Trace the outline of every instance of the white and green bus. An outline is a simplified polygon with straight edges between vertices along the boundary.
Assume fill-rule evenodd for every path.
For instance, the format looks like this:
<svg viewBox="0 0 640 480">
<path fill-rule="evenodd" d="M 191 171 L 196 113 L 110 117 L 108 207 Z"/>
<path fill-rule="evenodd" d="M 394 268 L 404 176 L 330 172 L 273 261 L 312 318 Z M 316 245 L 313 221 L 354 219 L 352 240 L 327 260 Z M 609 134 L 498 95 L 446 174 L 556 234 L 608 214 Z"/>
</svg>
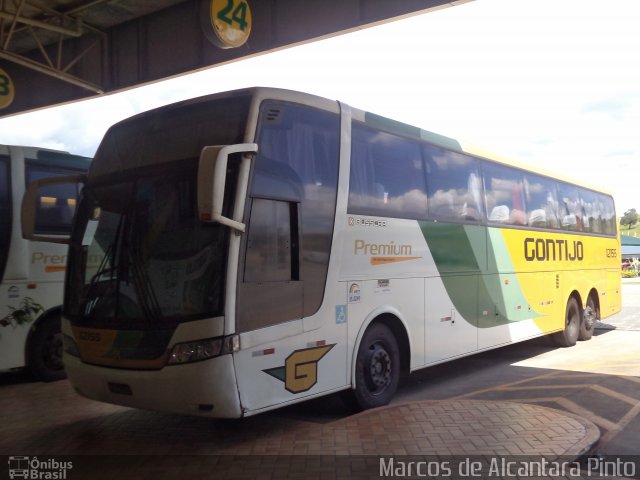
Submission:
<svg viewBox="0 0 640 480">
<path fill-rule="evenodd" d="M 87 171 L 90 159 L 62 152 L 30 147 L 0 145 L 0 372 L 28 366 L 36 377 L 42 380 L 54 380 L 64 377 L 60 323 L 67 246 L 49 243 L 29 242 L 22 238 L 20 223 L 20 206 L 26 183 L 48 177 L 83 173 Z M 37 201 L 34 229 L 36 233 L 64 238 L 69 235 L 78 192 L 79 184 L 70 184 L 43 188 Z"/>
<path fill-rule="evenodd" d="M 70 380 L 80 394 L 93 399 L 147 409 L 220 417 L 247 416 L 342 390 L 362 409 L 388 404 L 403 373 L 550 333 L 560 346 L 591 338 L 596 320 L 620 310 L 619 243 L 613 198 L 604 192 L 465 150 L 459 142 L 316 96 L 276 89 L 256 88 L 198 98 L 144 113 L 116 124 L 106 133 L 88 173 L 71 234 L 63 316 L 64 360 Z M 25 197 L 25 236 L 32 237 L 34 195 Z"/>
</svg>

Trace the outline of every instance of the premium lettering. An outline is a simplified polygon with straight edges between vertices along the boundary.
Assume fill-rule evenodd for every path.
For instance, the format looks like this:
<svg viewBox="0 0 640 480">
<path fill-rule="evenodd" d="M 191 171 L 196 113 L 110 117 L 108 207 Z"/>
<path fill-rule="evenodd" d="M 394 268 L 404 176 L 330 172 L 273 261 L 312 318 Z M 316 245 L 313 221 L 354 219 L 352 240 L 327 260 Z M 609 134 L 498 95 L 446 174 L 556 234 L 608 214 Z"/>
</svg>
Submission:
<svg viewBox="0 0 640 480">
<path fill-rule="evenodd" d="M 582 261 L 584 257 L 584 247 L 582 241 L 571 241 L 559 239 L 544 239 L 540 238 L 536 239 L 531 237 L 525 239 L 524 244 L 524 253 L 526 261 Z"/>
<path fill-rule="evenodd" d="M 354 249 L 354 254 L 396 256 L 407 256 L 412 255 L 412 245 L 397 245 L 392 241 L 387 244 L 377 244 L 367 243 L 362 240 L 355 240 Z"/>
</svg>

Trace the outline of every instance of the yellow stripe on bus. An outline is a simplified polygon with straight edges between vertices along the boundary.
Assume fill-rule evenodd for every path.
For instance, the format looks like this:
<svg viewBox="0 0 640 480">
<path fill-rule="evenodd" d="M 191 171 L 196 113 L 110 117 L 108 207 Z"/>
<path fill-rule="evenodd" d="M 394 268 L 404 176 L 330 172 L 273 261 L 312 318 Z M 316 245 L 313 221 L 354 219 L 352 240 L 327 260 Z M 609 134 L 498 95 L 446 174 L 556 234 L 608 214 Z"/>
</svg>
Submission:
<svg viewBox="0 0 640 480">
<path fill-rule="evenodd" d="M 45 268 L 45 272 L 50 273 L 57 272 L 61 272 L 65 271 L 66 267 L 64 266 L 46 266 Z"/>
<path fill-rule="evenodd" d="M 405 261 L 413 260 L 423 258 L 416 255 L 416 257 L 371 257 L 370 262 L 374 266 L 400 262 Z"/>
</svg>

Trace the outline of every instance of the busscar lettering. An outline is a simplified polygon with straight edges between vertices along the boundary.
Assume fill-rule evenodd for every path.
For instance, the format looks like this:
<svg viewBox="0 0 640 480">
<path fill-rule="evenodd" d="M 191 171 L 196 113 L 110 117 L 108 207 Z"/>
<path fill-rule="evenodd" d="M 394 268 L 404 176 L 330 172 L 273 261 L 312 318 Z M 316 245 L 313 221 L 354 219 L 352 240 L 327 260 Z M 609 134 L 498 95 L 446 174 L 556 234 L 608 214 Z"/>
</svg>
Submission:
<svg viewBox="0 0 640 480">
<path fill-rule="evenodd" d="M 529 237 L 524 240 L 524 253 L 526 261 L 582 261 L 584 258 L 584 246 L 581 240 L 571 241 L 560 239 L 551 239 L 533 238 Z"/>
</svg>

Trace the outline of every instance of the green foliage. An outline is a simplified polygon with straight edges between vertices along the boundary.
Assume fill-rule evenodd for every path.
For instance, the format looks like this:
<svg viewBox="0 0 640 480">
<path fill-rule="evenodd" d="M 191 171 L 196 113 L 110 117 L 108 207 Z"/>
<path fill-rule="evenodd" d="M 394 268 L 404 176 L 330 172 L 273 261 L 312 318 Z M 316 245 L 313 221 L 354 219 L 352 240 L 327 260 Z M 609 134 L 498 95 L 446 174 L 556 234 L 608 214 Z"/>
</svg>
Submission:
<svg viewBox="0 0 640 480">
<path fill-rule="evenodd" d="M 636 224 L 637 223 L 639 219 L 639 215 L 636 211 L 636 209 L 632 208 L 624 213 L 624 214 L 620 220 L 620 225 L 623 226 L 628 225 L 628 228 L 631 229 L 631 226 Z"/>
</svg>

